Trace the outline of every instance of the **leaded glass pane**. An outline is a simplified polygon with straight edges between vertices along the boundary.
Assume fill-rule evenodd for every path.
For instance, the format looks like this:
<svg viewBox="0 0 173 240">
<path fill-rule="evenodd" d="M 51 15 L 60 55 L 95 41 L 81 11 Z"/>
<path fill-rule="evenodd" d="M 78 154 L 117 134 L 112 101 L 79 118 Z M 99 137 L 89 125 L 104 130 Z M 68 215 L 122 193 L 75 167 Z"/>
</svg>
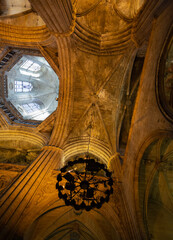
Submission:
<svg viewBox="0 0 173 240">
<path fill-rule="evenodd" d="M 31 83 L 22 81 L 15 81 L 15 92 L 30 92 L 31 91 L 33 87 Z"/>
<path fill-rule="evenodd" d="M 28 69 L 28 70 L 33 71 L 35 72 L 40 70 L 40 68 L 41 68 L 39 64 L 35 63 L 33 63 Z"/>
<path fill-rule="evenodd" d="M 39 110 L 40 110 L 40 105 L 36 103 L 30 103 L 26 104 L 23 104 L 22 106 L 27 113 L 30 113 L 35 112 Z"/>
<path fill-rule="evenodd" d="M 22 66 L 21 67 L 21 68 L 26 69 L 28 69 L 33 63 L 34 62 L 30 60 L 26 60 Z"/>
</svg>

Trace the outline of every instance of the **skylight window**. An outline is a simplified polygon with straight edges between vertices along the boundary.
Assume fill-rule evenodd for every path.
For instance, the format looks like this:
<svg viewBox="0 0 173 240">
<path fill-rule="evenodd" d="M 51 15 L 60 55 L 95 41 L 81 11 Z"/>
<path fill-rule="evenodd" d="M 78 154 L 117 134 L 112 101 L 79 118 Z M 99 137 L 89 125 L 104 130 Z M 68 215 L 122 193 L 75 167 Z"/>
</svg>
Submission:
<svg viewBox="0 0 173 240">
<path fill-rule="evenodd" d="M 22 81 L 15 81 L 15 92 L 30 92 L 31 91 L 33 87 L 31 83 L 30 82 Z"/>
<path fill-rule="evenodd" d="M 29 114 L 40 110 L 41 109 L 39 104 L 35 103 L 26 103 L 28 104 L 23 104 L 22 106 L 26 113 L 27 112 Z"/>
<path fill-rule="evenodd" d="M 38 64 L 30 60 L 26 60 L 22 66 L 20 67 L 26 70 L 32 71 L 35 72 L 39 71 L 41 68 L 42 67 Z"/>
<path fill-rule="evenodd" d="M 25 119 L 36 120 L 41 121 L 47 118 L 57 107 L 58 103 L 56 99 L 58 95 L 59 87 L 59 81 L 58 77 L 46 60 L 40 56 L 36 56 L 24 55 L 21 57 L 19 57 L 18 61 L 10 70 L 5 72 L 7 80 L 8 94 L 7 100 L 13 104 L 16 110 L 17 109 L 20 113 L 25 121 Z"/>
</svg>

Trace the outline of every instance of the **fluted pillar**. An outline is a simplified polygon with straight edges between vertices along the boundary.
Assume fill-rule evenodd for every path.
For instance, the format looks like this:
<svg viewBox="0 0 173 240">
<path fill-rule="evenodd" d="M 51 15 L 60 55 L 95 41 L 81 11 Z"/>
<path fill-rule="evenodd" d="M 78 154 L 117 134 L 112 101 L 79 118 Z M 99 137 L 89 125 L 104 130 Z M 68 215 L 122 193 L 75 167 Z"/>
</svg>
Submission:
<svg viewBox="0 0 173 240">
<path fill-rule="evenodd" d="M 30 0 L 31 5 L 34 11 L 36 11 L 42 18 L 46 24 L 49 29 L 53 33 L 60 35 L 63 34 L 69 34 L 73 32 L 75 25 L 75 20 L 76 16 L 75 12 L 75 8 L 74 4 L 72 4 L 71 0 Z"/>
<path fill-rule="evenodd" d="M 0 217 L 1 235 L 0 239 L 11 239 L 15 232 L 16 225 L 17 225 L 24 212 L 28 207 L 32 199 L 38 190 L 40 185 L 45 177 L 49 174 L 51 170 L 57 168 L 59 162 L 60 162 L 63 152 L 61 149 L 54 147 L 49 146 L 45 146 L 42 152 L 39 156 L 27 169 L 5 194 L 3 196 L 0 200 Z M 27 216 L 22 216 L 25 217 Z"/>
</svg>

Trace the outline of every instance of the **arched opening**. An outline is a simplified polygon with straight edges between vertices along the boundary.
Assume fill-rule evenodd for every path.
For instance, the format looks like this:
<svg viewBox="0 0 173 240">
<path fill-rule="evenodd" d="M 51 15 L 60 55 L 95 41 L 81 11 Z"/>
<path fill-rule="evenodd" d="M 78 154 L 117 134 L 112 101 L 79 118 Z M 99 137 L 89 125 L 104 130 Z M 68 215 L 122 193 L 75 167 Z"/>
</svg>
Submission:
<svg viewBox="0 0 173 240">
<path fill-rule="evenodd" d="M 173 236 L 172 223 L 173 225 L 173 178 L 172 180 L 173 172 L 173 140 L 168 137 L 161 137 L 163 138 L 158 138 L 149 145 L 144 152 L 140 163 L 138 181 L 139 206 L 145 229 L 148 234 L 149 239 L 155 239 L 159 240 L 166 239 L 171 240 Z"/>
<path fill-rule="evenodd" d="M 32 223 L 26 231 L 24 236 L 24 240 L 28 240 L 31 239 L 35 240 L 40 239 L 44 239 L 48 240 L 49 239 L 53 240 L 57 239 L 68 240 L 79 240 L 77 239 L 84 240 L 108 240 L 106 239 L 115 240 L 120 240 L 118 233 L 109 221 L 103 214 L 93 210 L 90 214 L 85 211 L 75 211 L 68 207 L 59 206 L 61 207 L 56 207 L 45 212 Z"/>
<path fill-rule="evenodd" d="M 169 33 L 168 38 L 166 39 L 164 47 L 162 52 L 161 55 L 158 67 L 158 77 L 156 80 L 156 89 L 159 106 L 164 115 L 171 121 L 172 121 L 173 117 L 173 30 L 171 29 Z"/>
</svg>

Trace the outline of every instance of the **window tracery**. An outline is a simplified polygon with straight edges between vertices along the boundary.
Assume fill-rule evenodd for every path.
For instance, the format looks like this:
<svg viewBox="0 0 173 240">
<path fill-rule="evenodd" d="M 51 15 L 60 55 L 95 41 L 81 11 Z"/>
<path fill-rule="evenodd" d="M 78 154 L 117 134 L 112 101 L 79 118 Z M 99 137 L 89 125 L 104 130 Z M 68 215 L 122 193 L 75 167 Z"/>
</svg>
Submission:
<svg viewBox="0 0 173 240">
<path fill-rule="evenodd" d="M 31 92 L 31 91 L 33 87 L 33 86 L 30 82 L 22 81 L 15 81 L 15 92 L 20 93 L 18 92 L 28 93 L 26 92 Z"/>
<path fill-rule="evenodd" d="M 39 64 L 28 59 L 23 63 L 24 64 L 20 67 L 26 70 L 33 71 L 31 72 L 36 72 L 40 70 L 41 68 L 41 66 Z"/>
<path fill-rule="evenodd" d="M 41 108 L 39 104 L 35 102 L 31 103 L 23 104 L 22 106 L 23 108 L 26 112 L 27 113 L 29 114 L 33 112 L 39 111 Z"/>
</svg>

